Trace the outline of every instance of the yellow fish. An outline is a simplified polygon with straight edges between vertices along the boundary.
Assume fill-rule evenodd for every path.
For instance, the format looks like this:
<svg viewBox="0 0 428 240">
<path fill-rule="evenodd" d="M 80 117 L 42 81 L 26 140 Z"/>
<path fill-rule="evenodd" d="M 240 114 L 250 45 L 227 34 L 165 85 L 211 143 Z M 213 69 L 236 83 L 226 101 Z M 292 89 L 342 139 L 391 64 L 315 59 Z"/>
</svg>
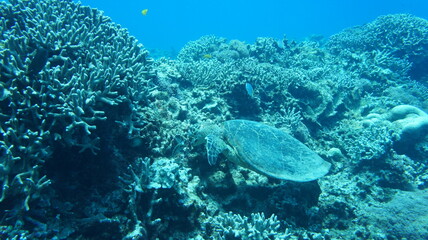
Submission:
<svg viewBox="0 0 428 240">
<path fill-rule="evenodd" d="M 212 55 L 210 54 L 205 54 L 204 53 L 203 58 L 207 58 L 208 59 L 212 58 Z"/>
<path fill-rule="evenodd" d="M 141 12 L 143 16 L 146 16 L 148 12 L 148 9 L 143 9 Z"/>
</svg>

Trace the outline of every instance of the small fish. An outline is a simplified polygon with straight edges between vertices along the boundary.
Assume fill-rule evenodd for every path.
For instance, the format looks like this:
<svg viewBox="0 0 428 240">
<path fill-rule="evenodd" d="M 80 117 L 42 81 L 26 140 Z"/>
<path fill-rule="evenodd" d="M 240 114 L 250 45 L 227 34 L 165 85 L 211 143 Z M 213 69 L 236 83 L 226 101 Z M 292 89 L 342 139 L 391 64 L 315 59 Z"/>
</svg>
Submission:
<svg viewBox="0 0 428 240">
<path fill-rule="evenodd" d="M 245 88 L 247 92 L 250 97 L 253 97 L 253 88 L 251 84 L 250 83 L 246 83 L 245 86 Z"/>
<path fill-rule="evenodd" d="M 205 54 L 204 53 L 203 58 L 209 59 L 212 58 L 212 55 L 210 54 Z"/>
<path fill-rule="evenodd" d="M 148 9 L 143 9 L 141 12 L 142 15 L 145 16 L 147 15 L 148 11 Z"/>
</svg>

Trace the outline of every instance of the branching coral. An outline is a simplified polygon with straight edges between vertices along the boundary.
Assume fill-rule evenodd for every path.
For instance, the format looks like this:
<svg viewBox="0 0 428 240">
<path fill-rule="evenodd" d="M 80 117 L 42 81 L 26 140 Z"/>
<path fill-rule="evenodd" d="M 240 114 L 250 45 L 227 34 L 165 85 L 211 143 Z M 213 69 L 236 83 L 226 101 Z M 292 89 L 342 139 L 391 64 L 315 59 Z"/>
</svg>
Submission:
<svg viewBox="0 0 428 240">
<path fill-rule="evenodd" d="M 147 56 L 148 52 L 125 30 L 121 29 L 98 11 L 69 1 L 22 1 L 12 0 L 8 2 L 0 2 L 0 40 L 2 44 L 0 62 L 1 74 L 0 113 L 0 147 L 1 155 L 0 159 L 1 173 L 0 182 L 2 186 L 0 202 L 8 201 L 13 198 L 12 208 L 30 210 L 32 201 L 40 198 L 40 192 L 51 182 L 45 175 L 45 161 L 50 159 L 59 146 L 68 149 L 77 149 L 79 153 L 89 152 L 94 155 L 99 152 L 103 124 L 125 128 L 124 133 L 130 138 L 142 136 L 144 120 L 144 96 L 147 92 L 146 87 L 153 74 L 151 70 L 151 61 Z M 119 110 L 127 114 L 118 115 Z"/>
<path fill-rule="evenodd" d="M 382 52 L 382 55 L 388 54 L 388 62 L 383 61 L 380 65 L 383 69 L 392 69 L 398 66 L 405 66 L 405 70 L 410 70 L 410 75 L 417 79 L 423 77 L 427 72 L 425 66 L 428 60 L 428 53 L 426 49 L 428 49 L 428 21 L 408 14 L 397 14 L 393 15 L 387 15 L 379 17 L 374 21 L 362 26 L 351 28 L 335 35 L 330 38 L 328 45 L 329 49 L 335 54 L 339 54 L 343 57 L 349 58 L 351 65 L 353 60 L 358 61 L 358 54 L 374 54 L 378 56 L 377 52 Z"/>
<path fill-rule="evenodd" d="M 287 239 L 290 235 L 287 230 L 281 232 L 281 223 L 274 214 L 270 218 L 265 218 L 264 213 L 254 213 L 249 217 L 243 216 L 229 212 L 210 218 L 206 225 L 210 225 L 213 229 L 214 235 L 218 239 L 250 239 L 254 240 L 269 239 Z"/>
</svg>

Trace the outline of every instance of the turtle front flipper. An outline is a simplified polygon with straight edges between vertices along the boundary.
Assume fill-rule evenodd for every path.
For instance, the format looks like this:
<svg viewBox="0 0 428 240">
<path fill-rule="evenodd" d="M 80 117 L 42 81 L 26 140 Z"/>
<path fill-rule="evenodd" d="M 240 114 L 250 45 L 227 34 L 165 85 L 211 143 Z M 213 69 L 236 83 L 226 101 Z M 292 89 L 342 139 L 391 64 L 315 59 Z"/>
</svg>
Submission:
<svg viewBox="0 0 428 240">
<path fill-rule="evenodd" d="M 206 143 L 206 148 L 208 161 L 210 165 L 212 165 L 216 164 L 217 160 L 219 154 L 224 151 L 227 147 L 223 140 L 220 138 L 215 134 L 209 134 L 205 137 Z"/>
</svg>

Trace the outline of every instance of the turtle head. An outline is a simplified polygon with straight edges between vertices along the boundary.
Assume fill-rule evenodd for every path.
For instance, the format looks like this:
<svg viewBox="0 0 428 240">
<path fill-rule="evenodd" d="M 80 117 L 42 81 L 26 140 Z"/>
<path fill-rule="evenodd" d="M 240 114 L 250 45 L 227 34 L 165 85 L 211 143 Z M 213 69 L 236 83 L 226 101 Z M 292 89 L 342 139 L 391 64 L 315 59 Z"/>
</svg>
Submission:
<svg viewBox="0 0 428 240">
<path fill-rule="evenodd" d="M 226 145 L 222 139 L 223 131 L 219 126 L 214 125 L 202 124 L 198 131 L 195 133 L 195 137 L 193 143 L 195 146 L 205 144 L 206 148 L 208 161 L 210 165 L 214 165 L 217 161 L 218 156 L 226 147 Z"/>
<path fill-rule="evenodd" d="M 207 143 L 206 142 L 206 137 L 209 135 L 221 136 L 222 134 L 221 128 L 217 126 L 212 124 L 206 123 L 202 123 L 193 134 L 193 138 L 192 145 L 196 146 Z"/>
</svg>

